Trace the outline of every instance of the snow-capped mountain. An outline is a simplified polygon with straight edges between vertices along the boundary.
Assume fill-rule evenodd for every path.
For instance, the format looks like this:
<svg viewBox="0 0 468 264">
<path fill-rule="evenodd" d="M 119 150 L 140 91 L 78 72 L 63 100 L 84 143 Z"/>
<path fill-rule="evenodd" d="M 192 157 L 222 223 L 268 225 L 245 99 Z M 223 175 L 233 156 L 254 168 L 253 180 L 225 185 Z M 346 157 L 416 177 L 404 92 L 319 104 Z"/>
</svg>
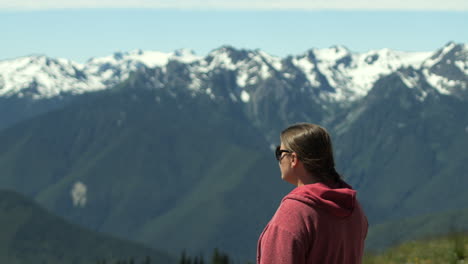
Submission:
<svg viewBox="0 0 468 264">
<path fill-rule="evenodd" d="M 351 100 L 351 101 L 365 96 L 378 78 L 391 73 L 402 67 L 411 67 L 419 68 L 424 60 L 430 56 L 432 52 L 404 52 L 387 49 L 369 51 L 365 53 L 353 53 L 341 46 L 337 46 L 327 49 L 316 49 L 310 50 L 307 54 L 294 59 L 295 64 L 299 67 L 306 73 L 311 84 L 317 88 L 323 85 L 331 87 L 330 91 L 327 95 L 336 101 Z M 320 80 L 320 75 L 323 83 Z"/>
<path fill-rule="evenodd" d="M 142 67 L 154 68 L 155 67 L 165 67 L 170 60 L 174 60 L 184 63 L 189 63 L 202 59 L 193 53 L 193 51 L 182 49 L 170 53 L 166 53 L 155 51 L 150 51 L 136 50 L 129 52 L 117 52 L 112 55 L 104 57 L 94 58 L 87 61 L 86 64 L 82 65 L 82 69 L 89 75 L 100 79 L 101 84 L 105 87 L 110 87 L 123 81 L 128 78 L 130 73 L 136 71 Z"/>
<path fill-rule="evenodd" d="M 457 45 L 454 43 L 450 43 L 434 53 L 431 57 L 424 61 L 423 66 L 423 72 L 426 79 L 431 86 L 437 89 L 440 94 L 452 94 L 460 96 L 467 93 L 468 83 L 468 44 L 461 44 Z"/>
<path fill-rule="evenodd" d="M 234 72 L 236 91 L 230 94 L 231 99 L 248 102 L 257 85 L 261 82 L 272 78 L 293 84 L 294 89 L 314 93 L 324 100 L 331 102 L 353 101 L 366 95 L 373 85 L 381 76 L 390 74 L 403 67 L 410 67 L 423 70 L 426 80 L 442 94 L 459 94 L 461 90 L 465 90 L 467 85 L 467 59 L 468 49 L 466 44 L 449 43 L 440 50 L 433 52 L 404 52 L 387 49 L 374 50 L 363 53 L 355 53 L 342 46 L 336 46 L 324 49 L 312 49 L 300 55 L 283 58 L 276 57 L 259 50 L 240 50 L 227 46 L 214 50 L 204 57 L 197 56 L 189 50 L 179 50 L 170 53 L 137 50 L 129 52 L 118 52 L 106 57 L 93 58 L 83 64 L 64 59 L 54 59 L 43 56 L 32 56 L 0 61 L 0 96 L 6 97 L 15 96 L 19 97 L 28 96 L 36 99 L 53 97 L 69 93 L 78 94 L 111 88 L 115 85 L 127 79 L 131 73 L 143 67 L 149 68 L 160 67 L 163 72 L 172 60 L 186 65 L 189 73 L 190 83 L 187 88 L 198 92 L 214 93 L 208 84 L 212 75 L 221 69 Z"/>
<path fill-rule="evenodd" d="M 209 53 L 206 57 L 191 65 L 189 69 L 192 81 L 189 87 L 195 90 L 209 89 L 207 93 L 211 93 L 211 87 L 206 85 L 210 78 L 220 70 L 226 70 L 235 72 L 235 84 L 237 87 L 236 91 L 229 91 L 229 97 L 234 101 L 240 100 L 246 103 L 250 100 L 249 88 L 258 84 L 262 80 L 266 80 L 282 70 L 281 59 L 270 55 L 264 52 L 257 50 L 253 51 L 241 50 L 237 50 L 228 46 L 224 46 Z"/>
<path fill-rule="evenodd" d="M 152 67 L 160 67 L 166 65 L 169 60 L 177 60 L 186 63 L 199 59 L 191 52 L 187 50 L 180 50 L 170 53 L 166 53 L 150 51 L 135 50 L 130 52 L 123 53 L 117 52 L 110 56 L 90 59 L 87 63 L 81 64 L 65 59 L 55 59 L 44 56 L 33 56 L 23 57 L 11 60 L 0 61 L 0 95 L 5 97 L 14 96 L 22 97 L 28 95 L 35 99 L 55 97 L 65 93 L 78 94 L 106 89 L 111 87 L 128 78 L 130 72 L 137 71 L 141 66 Z"/>
<path fill-rule="evenodd" d="M 15 96 L 20 97 L 28 96 L 36 99 L 53 97 L 65 92 L 78 93 L 88 92 L 103 89 L 105 88 L 100 78 L 96 78 L 83 71 L 82 65 L 65 59 L 54 59 L 43 56 L 31 56 L 10 60 L 0 61 L 0 96 L 5 97 Z"/>
</svg>

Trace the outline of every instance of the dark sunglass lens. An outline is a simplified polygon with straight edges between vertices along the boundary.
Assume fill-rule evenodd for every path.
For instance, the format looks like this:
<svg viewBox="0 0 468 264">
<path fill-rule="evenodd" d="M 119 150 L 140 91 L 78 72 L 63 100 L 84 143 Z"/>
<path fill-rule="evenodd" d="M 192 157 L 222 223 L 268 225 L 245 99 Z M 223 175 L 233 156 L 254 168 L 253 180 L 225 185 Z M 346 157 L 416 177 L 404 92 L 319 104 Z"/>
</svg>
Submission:
<svg viewBox="0 0 468 264">
<path fill-rule="evenodd" d="M 278 161 L 279 160 L 281 156 L 280 146 L 278 146 L 276 147 L 275 156 Z"/>
</svg>

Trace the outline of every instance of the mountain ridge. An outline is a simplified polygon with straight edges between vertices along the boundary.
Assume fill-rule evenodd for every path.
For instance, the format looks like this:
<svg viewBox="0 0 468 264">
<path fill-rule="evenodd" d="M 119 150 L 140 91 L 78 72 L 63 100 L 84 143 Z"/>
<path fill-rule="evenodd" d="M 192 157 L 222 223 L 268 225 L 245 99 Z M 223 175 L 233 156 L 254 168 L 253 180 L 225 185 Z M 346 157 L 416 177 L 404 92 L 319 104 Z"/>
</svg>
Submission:
<svg viewBox="0 0 468 264">
<path fill-rule="evenodd" d="M 450 42 L 436 52 L 408 52 L 394 51 L 389 49 L 373 50 L 362 53 L 352 52 L 342 46 L 320 49 L 311 49 L 302 54 L 283 58 L 272 56 L 260 50 L 237 49 L 226 45 L 212 51 L 204 57 L 194 55 L 190 50 L 177 50 L 170 53 L 136 50 L 128 52 L 117 52 L 112 55 L 98 58 L 91 58 L 84 65 L 65 59 L 55 59 L 40 55 L 0 61 L 0 96 L 29 96 L 36 99 L 53 97 L 68 93 L 77 94 L 105 89 L 109 89 L 128 78 L 130 73 L 139 69 L 143 66 L 149 68 L 160 67 L 164 69 L 170 61 L 176 61 L 189 65 L 191 73 L 199 73 L 193 75 L 192 86 L 196 86 L 196 82 L 203 80 L 203 73 L 222 68 L 237 71 L 236 84 L 241 89 L 250 84 L 259 83 L 255 79 L 268 79 L 275 71 L 280 73 L 286 80 L 297 71 L 306 76 L 305 83 L 301 86 L 328 91 L 325 95 L 329 100 L 340 101 L 355 100 L 364 96 L 373 84 L 380 76 L 391 73 L 401 67 L 431 67 L 436 64 L 441 54 L 445 54 L 454 49 L 461 50 L 466 58 L 467 49 L 466 44 L 457 44 Z M 295 71 L 291 73 L 283 72 L 287 63 L 294 65 Z M 458 63 L 459 67 L 465 67 L 463 63 Z"/>
</svg>

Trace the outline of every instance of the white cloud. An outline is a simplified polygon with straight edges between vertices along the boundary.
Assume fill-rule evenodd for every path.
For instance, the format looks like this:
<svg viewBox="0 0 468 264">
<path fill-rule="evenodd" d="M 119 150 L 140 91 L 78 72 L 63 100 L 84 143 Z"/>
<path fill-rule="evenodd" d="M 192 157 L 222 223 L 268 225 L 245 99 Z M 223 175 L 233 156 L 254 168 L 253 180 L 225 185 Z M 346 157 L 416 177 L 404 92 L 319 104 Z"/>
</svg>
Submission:
<svg viewBox="0 0 468 264">
<path fill-rule="evenodd" d="M 384 0 L 377 1 L 373 0 L 299 0 L 223 0 L 157 0 L 102 0 L 98 1 L 92 0 L 22 0 L 0 0 L 0 9 L 9 9 L 18 10 L 31 9 L 57 9 L 90 8 L 158 8 L 191 9 L 225 9 L 230 10 L 235 9 L 246 10 L 250 9 L 259 10 L 266 10 L 270 9 L 274 10 L 289 9 L 309 10 L 332 9 L 342 9 L 347 10 L 351 9 L 366 10 L 439 10 L 468 11 L 468 1 L 464 0 Z"/>
</svg>

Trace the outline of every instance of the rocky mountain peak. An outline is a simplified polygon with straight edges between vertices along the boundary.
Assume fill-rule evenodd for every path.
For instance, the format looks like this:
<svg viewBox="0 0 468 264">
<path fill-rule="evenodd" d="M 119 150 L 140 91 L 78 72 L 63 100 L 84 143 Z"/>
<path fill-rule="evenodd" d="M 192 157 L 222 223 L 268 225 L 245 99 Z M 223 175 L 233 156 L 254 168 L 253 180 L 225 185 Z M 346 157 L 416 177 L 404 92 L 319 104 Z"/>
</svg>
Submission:
<svg viewBox="0 0 468 264">
<path fill-rule="evenodd" d="M 311 49 L 300 55 L 281 58 L 273 56 L 261 50 L 253 50 L 239 49 L 226 45 L 212 51 L 205 57 L 197 56 L 192 50 L 180 49 L 173 52 L 146 51 L 139 49 L 126 52 L 117 52 L 108 56 L 93 58 L 82 64 L 63 59 L 55 59 L 40 55 L 0 61 L 0 96 L 17 95 L 34 84 L 35 88 L 35 98 L 48 98 L 64 93 L 80 93 L 111 88 L 128 78 L 131 73 L 143 68 L 162 68 L 162 75 L 166 70 L 168 63 L 174 60 L 188 67 L 171 67 L 171 71 L 183 68 L 184 83 L 188 85 L 187 89 L 208 89 L 215 72 L 230 71 L 235 81 L 234 94 L 240 94 L 243 89 L 252 94 L 260 84 L 269 80 L 286 83 L 297 90 L 314 94 L 324 101 L 353 101 L 364 97 L 378 79 L 403 67 L 424 68 L 426 77 L 431 85 L 448 94 L 456 90 L 462 90 L 467 81 L 467 45 L 450 42 L 436 52 L 404 52 L 387 49 L 373 50 L 363 53 L 354 53 L 345 47 L 338 45 L 323 49 Z M 168 78 L 160 77 L 161 82 Z"/>
</svg>

